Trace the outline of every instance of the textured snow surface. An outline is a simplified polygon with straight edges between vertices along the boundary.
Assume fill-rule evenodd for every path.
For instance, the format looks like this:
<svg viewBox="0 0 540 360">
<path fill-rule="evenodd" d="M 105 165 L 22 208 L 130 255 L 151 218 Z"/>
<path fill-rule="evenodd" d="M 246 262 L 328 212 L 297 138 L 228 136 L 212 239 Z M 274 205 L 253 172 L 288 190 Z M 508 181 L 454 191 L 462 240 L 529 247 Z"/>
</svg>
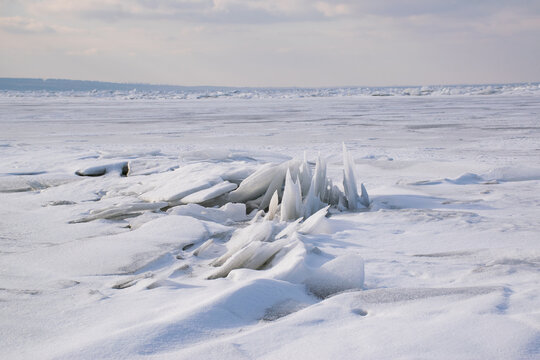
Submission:
<svg viewBox="0 0 540 360">
<path fill-rule="evenodd" d="M 149 99 L 200 100 L 223 98 L 252 99 L 293 99 L 311 97 L 363 97 L 372 96 L 376 97 L 399 96 L 409 97 L 430 96 L 464 96 L 523 95 L 540 94 L 540 83 L 493 84 L 479 85 L 425 86 L 405 87 L 356 87 L 334 88 L 245 88 L 223 87 L 183 87 L 135 84 L 98 83 L 89 81 L 78 82 L 78 86 L 69 83 L 57 84 L 57 86 L 47 87 L 47 81 L 50 85 L 50 80 L 45 80 L 42 84 L 38 79 L 32 84 L 14 87 L 9 84 L 13 81 L 27 81 L 32 79 L 0 79 L 0 96 L 9 97 L 81 97 L 108 98 L 132 100 Z M 54 81 L 62 82 L 62 80 L 51 80 Z"/>
<path fill-rule="evenodd" d="M 0 357 L 8 359 L 309 359 L 539 359 L 540 347 L 540 98 L 537 84 L 494 87 L 463 87 L 415 89 L 371 89 L 365 94 L 398 96 L 362 96 L 361 89 L 278 90 L 249 90 L 212 96 L 148 93 L 88 93 L 2 92 L 0 100 Z"/>
</svg>

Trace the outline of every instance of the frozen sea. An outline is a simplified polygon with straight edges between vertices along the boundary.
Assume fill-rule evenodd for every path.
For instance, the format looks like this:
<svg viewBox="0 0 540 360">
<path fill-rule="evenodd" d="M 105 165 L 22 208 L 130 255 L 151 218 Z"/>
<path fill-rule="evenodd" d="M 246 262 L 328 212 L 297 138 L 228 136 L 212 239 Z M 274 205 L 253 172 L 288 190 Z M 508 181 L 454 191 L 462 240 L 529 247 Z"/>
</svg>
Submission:
<svg viewBox="0 0 540 360">
<path fill-rule="evenodd" d="M 73 90 L 65 89 L 0 89 L 0 346 L 3 359 L 459 359 L 540 359 L 540 84 L 393 88 L 279 89 L 167 88 Z M 359 189 L 362 182 L 370 197 L 369 206 L 350 211 L 342 200 L 304 220 L 268 219 L 272 206 L 257 214 L 263 194 L 281 169 L 297 175 L 288 186 L 306 199 L 303 178 L 314 179 L 326 163 L 325 179 L 343 196 L 343 173 L 351 169 Z M 282 182 L 276 182 L 283 212 Z M 306 207 L 305 201 L 290 208 L 298 212 Z M 352 161 L 341 153 L 344 143 Z"/>
</svg>

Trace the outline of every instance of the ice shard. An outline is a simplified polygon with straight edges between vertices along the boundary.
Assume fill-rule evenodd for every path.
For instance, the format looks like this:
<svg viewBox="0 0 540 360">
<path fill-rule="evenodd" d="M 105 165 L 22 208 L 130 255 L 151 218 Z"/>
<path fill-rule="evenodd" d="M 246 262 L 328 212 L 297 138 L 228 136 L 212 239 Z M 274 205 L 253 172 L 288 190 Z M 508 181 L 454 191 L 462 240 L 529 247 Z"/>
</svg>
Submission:
<svg viewBox="0 0 540 360">
<path fill-rule="evenodd" d="M 267 164 L 245 179 L 241 182 L 239 187 L 236 190 L 229 193 L 229 200 L 232 202 L 246 202 L 257 198 L 265 194 L 275 176 L 283 171 L 282 165 Z"/>
<path fill-rule="evenodd" d="M 302 205 L 301 190 L 299 182 L 295 183 L 292 179 L 290 170 L 287 170 L 285 182 L 285 186 L 281 206 L 281 221 L 285 221 L 294 220 L 298 218 L 303 216 L 302 211 Z"/>
<path fill-rule="evenodd" d="M 259 209 L 263 210 L 269 207 L 273 195 L 277 192 L 278 198 L 281 195 L 284 181 L 285 181 L 285 175 L 287 170 L 286 163 L 279 165 L 280 171 L 275 172 L 271 181 L 259 205 Z"/>
<path fill-rule="evenodd" d="M 222 266 L 224 263 L 241 249 L 250 243 L 255 242 L 263 242 L 268 241 L 271 237 L 274 229 L 272 223 L 268 221 L 263 221 L 251 224 L 244 228 L 239 229 L 234 232 L 231 238 L 227 243 L 227 252 L 220 257 L 214 260 L 211 264 L 213 266 Z"/>
<path fill-rule="evenodd" d="M 346 147 L 344 143 L 343 144 L 343 183 L 346 200 L 348 205 L 348 209 L 353 210 L 357 210 L 358 208 L 359 197 L 358 195 L 356 182 L 354 170 L 354 162 L 352 158 L 348 152 Z"/>
<path fill-rule="evenodd" d="M 320 200 L 318 196 L 315 192 L 316 186 L 315 182 L 317 181 L 315 175 L 312 179 L 310 188 L 307 195 L 305 196 L 304 203 L 304 217 L 307 218 L 326 205 Z"/>
<path fill-rule="evenodd" d="M 266 219 L 271 220 L 273 220 L 275 217 L 278 210 L 278 204 L 279 200 L 278 197 L 278 193 L 276 189 L 270 201 L 269 208 Z"/>
<path fill-rule="evenodd" d="M 299 173 L 300 183 L 302 192 L 302 196 L 304 199 L 307 195 L 309 191 L 311 185 L 312 177 L 311 169 L 309 167 L 306 156 L 306 153 L 304 153 L 304 159 L 302 163 L 299 168 Z"/>
<path fill-rule="evenodd" d="M 360 203 L 366 207 L 369 207 L 370 203 L 369 195 L 368 194 L 363 183 L 361 185 L 361 190 Z"/>
<path fill-rule="evenodd" d="M 319 210 L 312 215 L 304 221 L 300 227 L 299 232 L 306 234 L 313 233 L 316 228 L 323 220 L 326 216 L 329 208 L 330 207 L 329 205 Z"/>
</svg>

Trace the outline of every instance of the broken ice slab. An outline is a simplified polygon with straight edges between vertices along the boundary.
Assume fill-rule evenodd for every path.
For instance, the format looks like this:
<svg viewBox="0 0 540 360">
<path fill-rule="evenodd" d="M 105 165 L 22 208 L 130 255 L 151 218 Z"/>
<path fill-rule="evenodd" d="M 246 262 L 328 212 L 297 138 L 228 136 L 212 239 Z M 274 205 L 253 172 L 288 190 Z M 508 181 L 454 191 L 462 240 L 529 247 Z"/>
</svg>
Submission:
<svg viewBox="0 0 540 360">
<path fill-rule="evenodd" d="M 87 222 L 99 219 L 120 219 L 132 216 L 141 212 L 148 211 L 155 211 L 168 206 L 168 202 L 155 202 L 153 203 L 139 202 L 134 203 L 120 204 L 105 208 L 97 210 L 90 211 L 90 214 L 81 218 L 74 220 L 70 221 L 70 223 L 80 223 Z"/>
<path fill-rule="evenodd" d="M 274 178 L 279 176 L 287 170 L 286 163 L 278 165 L 272 164 L 265 164 L 258 170 L 242 181 L 239 187 L 228 195 L 231 202 L 246 202 L 257 198 L 264 195 Z"/>
<path fill-rule="evenodd" d="M 215 196 L 214 190 L 222 194 L 217 194 L 218 197 L 234 189 L 232 183 L 236 184 L 240 179 L 252 172 L 248 166 L 247 170 L 239 165 L 230 163 L 226 164 L 221 164 L 194 163 L 180 167 L 175 170 L 151 175 L 147 177 L 143 183 L 133 187 L 129 190 L 141 194 L 140 198 L 147 201 L 166 201 L 173 205 L 178 205 L 183 202 L 181 200 L 193 194 L 218 185 L 217 187 L 207 193 L 203 192 L 195 196 L 199 199 L 191 198 L 188 202 L 198 202 L 201 200 L 205 201 Z"/>
<path fill-rule="evenodd" d="M 219 197 L 237 188 L 236 184 L 225 181 L 199 191 L 191 194 L 181 199 L 180 202 L 186 204 L 194 203 L 197 204 L 205 202 Z"/>
<path fill-rule="evenodd" d="M 182 205 L 172 208 L 168 212 L 168 214 L 189 216 L 200 220 L 204 220 L 223 224 L 227 224 L 233 222 L 239 222 L 246 221 L 249 219 L 246 215 L 246 205 L 242 203 L 229 203 L 219 208 L 209 208 L 196 204 L 192 204 Z"/>
<path fill-rule="evenodd" d="M 289 242 L 289 239 L 281 239 L 273 242 L 253 241 L 249 243 L 231 256 L 227 260 L 223 265 L 206 278 L 209 279 L 216 279 L 221 277 L 225 277 L 233 270 L 243 268 L 256 270 L 260 268 Z"/>
</svg>

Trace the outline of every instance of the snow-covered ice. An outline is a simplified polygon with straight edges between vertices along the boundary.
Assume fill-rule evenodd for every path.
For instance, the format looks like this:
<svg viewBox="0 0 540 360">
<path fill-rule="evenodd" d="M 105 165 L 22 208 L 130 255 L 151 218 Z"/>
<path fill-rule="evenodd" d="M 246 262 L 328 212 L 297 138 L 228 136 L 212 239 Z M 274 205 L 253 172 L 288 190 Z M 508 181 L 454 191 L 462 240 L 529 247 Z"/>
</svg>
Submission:
<svg viewBox="0 0 540 360">
<path fill-rule="evenodd" d="M 5 359 L 139 359 L 224 359 L 337 358 L 538 359 L 540 353 L 540 87 L 536 84 L 416 88 L 340 89 L 226 89 L 212 93 L 106 92 L 0 92 L 0 346 Z"/>
</svg>

